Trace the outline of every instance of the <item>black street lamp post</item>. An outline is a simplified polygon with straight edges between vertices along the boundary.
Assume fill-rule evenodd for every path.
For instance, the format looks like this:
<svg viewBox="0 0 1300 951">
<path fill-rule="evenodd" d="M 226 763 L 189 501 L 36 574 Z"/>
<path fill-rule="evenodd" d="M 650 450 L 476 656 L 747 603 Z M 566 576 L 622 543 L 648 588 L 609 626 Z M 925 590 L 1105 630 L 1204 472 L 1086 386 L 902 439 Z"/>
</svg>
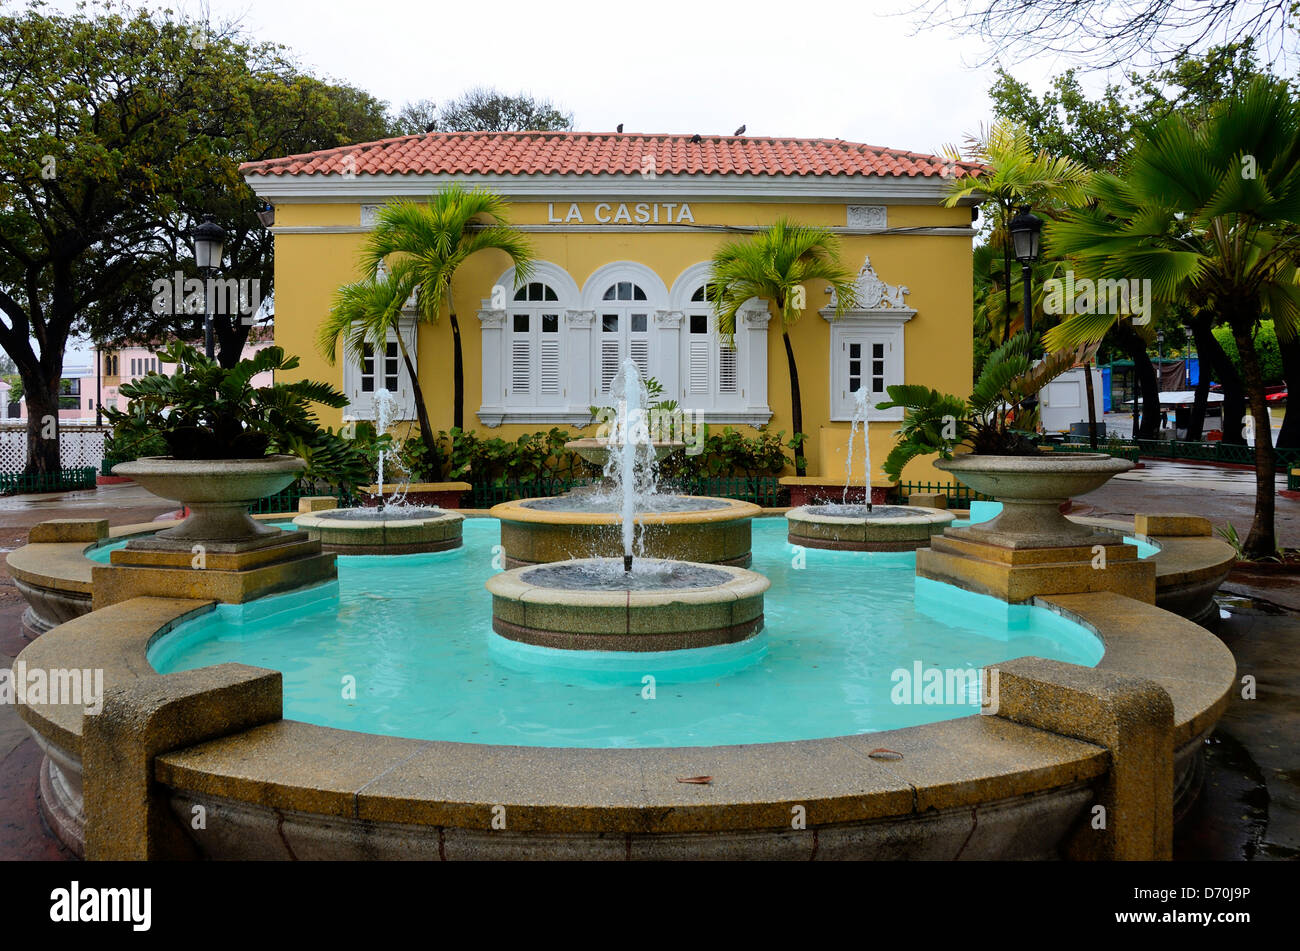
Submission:
<svg viewBox="0 0 1300 951">
<path fill-rule="evenodd" d="M 205 319 L 205 354 L 211 360 L 215 352 L 211 306 L 211 297 L 207 285 L 213 272 L 219 269 L 222 262 L 226 233 L 209 214 L 193 231 L 195 260 L 199 271 L 205 275 L 204 305 Z"/>
<path fill-rule="evenodd" d="M 1042 220 L 1031 213 L 1027 205 L 1020 208 L 1009 224 L 1015 257 L 1022 265 L 1023 302 L 1024 314 L 1023 320 L 1026 333 L 1032 333 L 1031 272 L 1032 263 L 1039 257 L 1041 236 Z"/>
</svg>

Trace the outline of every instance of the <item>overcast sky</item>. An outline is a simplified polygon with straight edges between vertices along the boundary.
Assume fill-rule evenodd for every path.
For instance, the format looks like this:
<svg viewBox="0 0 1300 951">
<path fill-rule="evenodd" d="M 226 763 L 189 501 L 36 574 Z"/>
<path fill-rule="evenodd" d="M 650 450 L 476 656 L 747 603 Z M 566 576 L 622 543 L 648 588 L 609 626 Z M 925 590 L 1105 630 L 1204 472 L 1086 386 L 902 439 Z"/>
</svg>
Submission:
<svg viewBox="0 0 1300 951">
<path fill-rule="evenodd" d="M 449 2 L 440 0 L 231 0 L 172 0 L 167 6 L 193 17 L 210 7 L 213 23 L 238 17 L 255 37 L 287 44 L 310 70 L 352 83 L 395 105 L 429 97 L 440 103 L 478 83 L 550 98 L 573 114 L 579 131 L 611 131 L 622 122 L 626 131 L 730 134 L 743 123 L 751 135 L 837 138 L 926 152 L 957 142 L 988 119 L 992 68 L 974 68 L 986 50 L 978 40 L 918 28 L 916 18 L 890 12 L 907 9 L 913 0 L 588 0 Z M 1068 63 L 1042 59 L 1008 66 L 1038 91 Z M 51 6 L 70 10 L 74 0 L 58 0 Z"/>
</svg>

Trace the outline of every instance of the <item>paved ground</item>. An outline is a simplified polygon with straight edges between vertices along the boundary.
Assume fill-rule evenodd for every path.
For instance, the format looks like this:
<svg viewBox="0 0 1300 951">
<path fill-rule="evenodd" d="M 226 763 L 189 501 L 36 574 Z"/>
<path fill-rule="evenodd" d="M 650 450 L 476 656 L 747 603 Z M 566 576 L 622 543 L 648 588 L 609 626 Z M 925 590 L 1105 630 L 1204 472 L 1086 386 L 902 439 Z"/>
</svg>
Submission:
<svg viewBox="0 0 1300 951">
<path fill-rule="evenodd" d="M 1213 629 L 1236 654 L 1240 674 L 1256 678 L 1256 699 L 1235 698 L 1207 749 L 1207 770 L 1202 795 L 1177 832 L 1174 856 L 1181 859 L 1300 859 L 1300 586 L 1294 580 L 1252 575 L 1235 576 L 1225 588 L 1223 617 Z M 1217 525 L 1230 521 L 1244 534 L 1249 527 L 1254 489 L 1250 472 L 1154 462 L 1079 500 L 1093 514 L 1124 517 L 1139 511 L 1180 511 L 1204 514 Z M 107 517 L 115 524 L 148 521 L 171 512 L 175 507 L 132 484 L 64 495 L 0 498 L 0 667 L 9 667 L 24 644 L 19 625 L 24 604 L 3 566 L 2 554 L 24 543 L 29 527 L 42 519 L 62 517 Z M 44 826 L 37 810 L 37 781 L 40 753 L 10 706 L 0 706 L 0 859 L 69 859 Z M 1278 532 L 1287 545 L 1300 546 L 1300 501 L 1278 498 Z"/>
</svg>

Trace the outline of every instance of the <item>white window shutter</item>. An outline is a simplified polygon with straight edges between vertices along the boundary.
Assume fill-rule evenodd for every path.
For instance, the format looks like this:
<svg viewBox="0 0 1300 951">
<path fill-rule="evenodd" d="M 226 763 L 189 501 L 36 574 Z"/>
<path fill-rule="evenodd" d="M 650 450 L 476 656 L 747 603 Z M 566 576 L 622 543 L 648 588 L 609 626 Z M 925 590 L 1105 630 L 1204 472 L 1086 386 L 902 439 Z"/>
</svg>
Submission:
<svg viewBox="0 0 1300 951">
<path fill-rule="evenodd" d="M 558 339 L 543 339 L 540 346 L 539 375 L 540 392 L 545 395 L 561 395 L 561 372 L 560 345 Z M 553 337 L 556 335 L 547 335 Z"/>
<path fill-rule="evenodd" d="M 512 340 L 511 354 L 510 391 L 514 394 L 526 394 L 531 392 L 531 372 L 530 345 L 528 340 Z"/>
<path fill-rule="evenodd" d="M 688 393 L 702 395 L 710 393 L 709 379 L 710 375 L 710 347 L 707 339 L 697 339 L 689 341 L 688 356 Z"/>
<path fill-rule="evenodd" d="M 644 382 L 651 377 L 649 355 L 649 341 L 645 339 L 634 339 L 629 342 L 630 356 L 637 366 Z"/>
<path fill-rule="evenodd" d="M 602 339 L 600 353 L 600 394 L 608 394 L 619 368 L 620 360 L 620 348 L 618 339 Z"/>
<path fill-rule="evenodd" d="M 719 382 L 718 389 L 720 394 L 734 394 L 738 391 L 737 352 L 735 348 L 719 345 Z"/>
</svg>

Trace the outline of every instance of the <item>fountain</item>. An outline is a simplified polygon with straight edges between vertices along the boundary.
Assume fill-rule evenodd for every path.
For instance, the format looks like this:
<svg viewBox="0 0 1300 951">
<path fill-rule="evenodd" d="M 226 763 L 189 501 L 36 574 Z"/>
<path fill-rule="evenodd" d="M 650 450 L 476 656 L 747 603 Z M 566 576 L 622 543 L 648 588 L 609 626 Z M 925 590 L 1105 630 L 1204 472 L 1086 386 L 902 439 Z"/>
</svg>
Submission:
<svg viewBox="0 0 1300 951">
<path fill-rule="evenodd" d="M 751 519 L 762 512 L 759 506 L 744 501 L 658 492 L 655 481 L 657 459 L 684 443 L 652 440 L 647 423 L 648 393 L 634 362 L 626 361 L 612 383 L 611 393 L 623 393 L 616 420 L 605 438 L 576 440 L 566 445 L 584 458 L 603 465 L 603 482 L 549 498 L 534 498 L 502 503 L 490 509 L 501 525 L 501 542 L 509 568 L 589 557 L 643 557 L 747 567 L 751 562 Z M 629 507 L 635 497 L 635 518 Z"/>
<path fill-rule="evenodd" d="M 635 362 L 626 360 L 615 379 L 613 391 L 622 393 L 617 423 L 610 435 L 601 506 L 616 507 L 620 551 L 609 557 L 555 560 L 551 563 L 512 568 L 489 579 L 486 585 L 493 596 L 493 629 L 504 638 L 538 646 L 577 650 L 668 651 L 734 643 L 756 635 L 763 625 L 763 594 L 770 584 L 766 578 L 740 567 L 645 556 L 636 529 L 656 497 L 656 456 L 646 423 L 647 394 Z"/>
<path fill-rule="evenodd" d="M 378 454 L 376 506 L 324 510 L 301 515 L 294 519 L 295 525 L 308 533 L 309 539 L 320 540 L 323 550 L 342 554 L 399 554 L 443 551 L 461 546 L 463 516 L 432 506 L 405 504 L 407 482 L 395 481 L 391 498 L 384 496 L 386 451 L 381 449 Z M 385 433 L 395 418 L 397 403 L 390 390 L 382 389 L 375 393 L 375 424 L 378 435 Z"/>
<path fill-rule="evenodd" d="M 841 503 L 822 503 L 799 506 L 787 513 L 789 543 L 806 547 L 843 550 L 881 551 L 908 551 L 928 546 L 931 535 L 942 531 L 954 518 L 944 510 L 915 506 L 881 506 L 872 504 L 870 484 L 872 473 L 869 424 L 870 409 L 868 389 L 863 385 L 856 391 L 845 460 L 845 482 Z M 853 476 L 853 458 L 858 426 L 862 428 L 864 503 L 849 503 L 848 498 Z"/>
</svg>

